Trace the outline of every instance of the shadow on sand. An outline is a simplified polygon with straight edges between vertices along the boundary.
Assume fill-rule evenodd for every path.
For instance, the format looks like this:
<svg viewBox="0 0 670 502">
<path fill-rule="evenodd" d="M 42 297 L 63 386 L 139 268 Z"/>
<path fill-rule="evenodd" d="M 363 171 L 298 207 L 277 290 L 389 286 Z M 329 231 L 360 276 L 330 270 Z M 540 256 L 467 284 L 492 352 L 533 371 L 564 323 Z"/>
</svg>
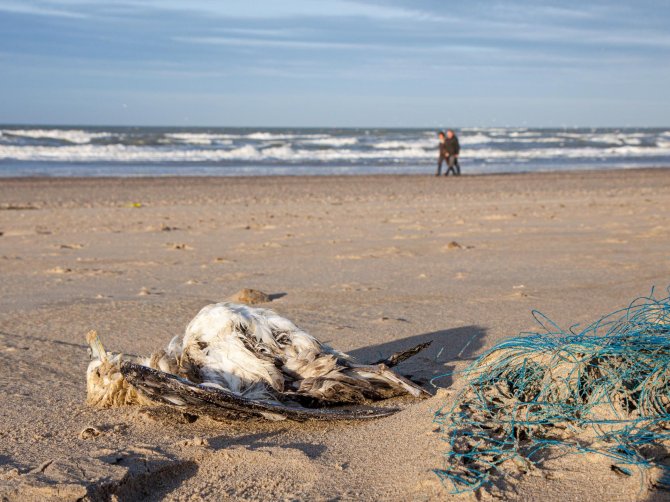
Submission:
<svg viewBox="0 0 670 502">
<path fill-rule="evenodd" d="M 358 349 L 349 352 L 355 359 L 363 363 L 375 361 L 387 357 L 396 352 L 408 349 L 419 344 L 432 341 L 431 346 L 397 366 L 398 372 L 410 378 L 421 385 L 425 385 L 435 376 L 447 374 L 454 370 L 453 362 L 472 360 L 477 352 L 483 347 L 486 334 L 486 330 L 480 326 L 473 325 L 431 332 Z M 449 387 L 453 381 L 452 376 L 445 376 L 434 383 L 439 387 Z"/>
<path fill-rule="evenodd" d="M 260 448 L 275 447 L 279 447 L 285 449 L 294 449 L 302 452 L 311 459 L 315 459 L 321 456 L 327 449 L 325 445 L 320 444 L 303 442 L 279 443 L 273 440 L 278 435 L 284 431 L 271 431 L 265 432 L 255 433 L 238 437 L 220 436 L 209 439 L 209 443 L 212 448 L 216 450 L 228 448 L 232 446 L 243 446 L 249 450 L 256 450 Z"/>
</svg>

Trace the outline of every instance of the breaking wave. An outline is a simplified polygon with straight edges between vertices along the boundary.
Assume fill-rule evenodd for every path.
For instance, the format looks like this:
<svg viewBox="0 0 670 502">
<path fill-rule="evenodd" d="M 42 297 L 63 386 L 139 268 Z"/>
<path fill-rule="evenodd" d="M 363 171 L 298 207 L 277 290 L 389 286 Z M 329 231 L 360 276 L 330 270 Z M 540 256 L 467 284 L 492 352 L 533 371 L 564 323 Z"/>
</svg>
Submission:
<svg viewBox="0 0 670 502">
<path fill-rule="evenodd" d="M 243 168 L 245 173 L 254 166 L 287 166 L 289 172 L 313 173 L 324 172 L 324 168 L 346 168 L 348 172 L 412 172 L 433 170 L 437 154 L 436 131 L 424 130 L 375 129 L 271 129 L 265 130 L 218 128 L 86 128 L 0 127 L 0 176 L 10 176 L 28 172 L 50 173 L 57 166 L 77 166 L 77 173 L 98 172 L 103 165 L 107 171 L 124 174 L 124 166 L 152 166 L 153 172 L 161 173 L 161 166 L 184 166 L 181 172 L 189 174 L 188 166 L 215 166 L 231 173 Z M 461 161 L 465 172 L 484 172 L 613 167 L 670 166 L 670 129 L 577 129 L 471 128 L 457 131 L 462 148 Z"/>
</svg>

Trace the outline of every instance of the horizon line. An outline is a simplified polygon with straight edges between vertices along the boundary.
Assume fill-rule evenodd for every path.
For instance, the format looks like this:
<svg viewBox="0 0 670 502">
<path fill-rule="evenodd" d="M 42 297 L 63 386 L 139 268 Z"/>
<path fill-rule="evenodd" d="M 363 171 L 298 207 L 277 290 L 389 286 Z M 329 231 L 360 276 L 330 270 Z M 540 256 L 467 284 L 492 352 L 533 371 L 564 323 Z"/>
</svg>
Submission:
<svg viewBox="0 0 670 502">
<path fill-rule="evenodd" d="M 514 125 L 510 124 L 502 125 L 422 126 L 398 126 L 364 125 L 357 126 L 319 125 L 302 126 L 292 125 L 271 126 L 265 125 L 182 125 L 174 124 L 168 125 L 146 124 L 101 124 L 79 123 L 61 123 L 10 122 L 0 123 L 0 127 L 43 127 L 66 128 L 84 127 L 93 128 L 186 128 L 203 129 L 211 128 L 224 129 L 332 129 L 357 130 L 361 129 L 414 130 L 441 130 L 449 128 L 456 129 L 488 129 L 492 128 L 505 129 L 515 129 L 519 128 L 534 129 L 665 129 L 670 129 L 670 125 L 633 125 L 629 124 L 621 125 Z"/>
</svg>

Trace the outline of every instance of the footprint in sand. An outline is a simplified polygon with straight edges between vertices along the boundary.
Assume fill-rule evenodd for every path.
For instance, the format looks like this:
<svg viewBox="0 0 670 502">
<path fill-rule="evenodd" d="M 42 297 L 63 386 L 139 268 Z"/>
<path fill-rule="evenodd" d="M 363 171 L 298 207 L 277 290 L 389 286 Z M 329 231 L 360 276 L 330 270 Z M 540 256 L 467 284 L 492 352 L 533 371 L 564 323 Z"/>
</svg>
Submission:
<svg viewBox="0 0 670 502">
<path fill-rule="evenodd" d="M 47 273 L 52 274 L 75 274 L 83 276 L 120 275 L 124 272 L 117 270 L 109 270 L 97 268 L 80 268 L 74 269 L 67 267 L 58 266 L 53 268 L 46 271 Z"/>
<path fill-rule="evenodd" d="M 191 250 L 194 248 L 189 245 L 184 243 L 166 243 L 166 247 L 170 249 L 177 250 Z"/>
<path fill-rule="evenodd" d="M 26 204 L 19 204 L 21 203 L 15 204 L 10 203 L 8 204 L 4 204 L 0 205 L 0 210 L 36 210 L 40 208 L 30 203 Z"/>
<path fill-rule="evenodd" d="M 379 323 L 396 322 L 400 322 L 409 323 L 410 321 L 404 318 L 400 317 L 396 318 L 397 317 L 382 316 L 381 317 L 373 321 L 374 322 Z"/>
<path fill-rule="evenodd" d="M 80 249 L 84 247 L 84 244 L 77 243 L 74 243 L 70 244 L 65 244 L 55 245 L 54 247 L 58 248 L 59 249 Z"/>
<path fill-rule="evenodd" d="M 277 248 L 286 247 L 286 246 L 280 243 L 272 241 L 269 241 L 262 244 L 263 249 L 264 248 Z"/>
<path fill-rule="evenodd" d="M 355 291 L 364 292 L 380 290 L 382 288 L 375 286 L 370 285 L 355 283 L 345 283 L 338 286 L 333 286 L 341 288 L 344 291 Z"/>
<path fill-rule="evenodd" d="M 428 237 L 427 236 L 419 234 L 408 234 L 406 235 L 397 235 L 393 236 L 393 240 L 415 240 L 420 239 Z"/>
<path fill-rule="evenodd" d="M 489 221 L 501 221 L 510 220 L 516 217 L 518 215 L 514 214 L 509 215 L 503 214 L 492 214 L 494 215 L 490 215 L 484 216 L 483 215 L 482 220 Z"/>
<path fill-rule="evenodd" d="M 417 255 L 410 251 L 400 249 L 395 246 L 366 252 L 362 254 L 336 255 L 334 259 L 341 260 L 350 260 L 373 259 L 388 257 L 412 257 Z"/>
<path fill-rule="evenodd" d="M 159 291 L 152 287 L 153 288 L 142 287 L 138 293 L 138 296 L 159 295 L 165 294 L 163 292 Z"/>
</svg>

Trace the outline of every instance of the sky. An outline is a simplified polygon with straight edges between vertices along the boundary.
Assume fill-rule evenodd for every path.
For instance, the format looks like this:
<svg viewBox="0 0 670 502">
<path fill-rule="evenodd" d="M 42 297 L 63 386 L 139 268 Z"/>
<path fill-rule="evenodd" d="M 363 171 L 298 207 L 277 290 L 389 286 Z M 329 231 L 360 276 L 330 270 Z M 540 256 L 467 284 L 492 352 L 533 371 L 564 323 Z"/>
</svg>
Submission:
<svg viewBox="0 0 670 502">
<path fill-rule="evenodd" d="M 670 126 L 670 1 L 545 1 L 319 0 L 0 0 L 0 124 L 317 127 L 630 126 Z"/>
</svg>

